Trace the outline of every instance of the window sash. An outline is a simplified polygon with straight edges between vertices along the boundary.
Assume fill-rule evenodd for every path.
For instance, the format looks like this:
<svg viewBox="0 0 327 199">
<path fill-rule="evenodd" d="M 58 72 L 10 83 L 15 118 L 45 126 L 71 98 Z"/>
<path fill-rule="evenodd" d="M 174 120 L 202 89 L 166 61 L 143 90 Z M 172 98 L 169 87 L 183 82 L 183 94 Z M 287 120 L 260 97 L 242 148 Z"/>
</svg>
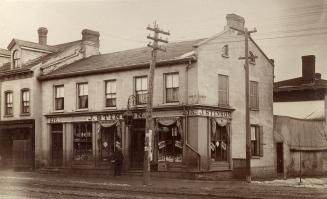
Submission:
<svg viewBox="0 0 327 199">
<path fill-rule="evenodd" d="M 8 115 L 12 115 L 13 113 L 13 96 L 12 92 L 9 92 L 5 93 L 5 114 Z"/>
<path fill-rule="evenodd" d="M 56 86 L 55 89 L 55 97 L 58 98 L 63 98 L 64 96 L 64 86 Z"/>
<path fill-rule="evenodd" d="M 63 110 L 64 108 L 64 97 L 59 97 L 61 98 L 55 98 L 55 110 Z"/>
<path fill-rule="evenodd" d="M 218 77 L 218 103 L 222 105 L 228 105 L 229 103 L 229 89 L 228 80 L 229 80 L 228 76 L 219 74 Z"/>
<path fill-rule="evenodd" d="M 143 91 L 136 91 L 136 103 L 139 104 L 146 104 L 147 102 L 147 97 L 148 93 L 146 89 L 145 91 L 141 90 Z"/>
<path fill-rule="evenodd" d="M 78 103 L 79 106 L 78 107 L 79 109 L 83 109 L 88 108 L 88 95 L 82 95 L 84 96 L 79 96 L 79 102 L 78 100 L 79 104 Z"/>
<path fill-rule="evenodd" d="M 136 85 L 135 90 L 138 91 L 147 91 L 148 87 L 147 82 L 148 84 L 147 79 L 147 77 L 136 77 L 135 81 L 136 83 Z"/>
<path fill-rule="evenodd" d="M 260 139 L 259 135 L 260 137 L 259 131 L 260 133 L 260 127 L 258 126 L 253 125 L 252 127 L 251 125 L 251 155 L 254 156 L 260 156 Z"/>
<path fill-rule="evenodd" d="M 250 108 L 257 109 L 259 108 L 259 100 L 258 91 L 259 93 L 258 86 L 258 82 L 254 81 L 250 81 Z"/>
<path fill-rule="evenodd" d="M 111 81 L 107 81 L 106 84 L 106 94 L 109 94 L 116 93 L 116 81 L 114 80 L 109 80 Z"/>
<path fill-rule="evenodd" d="M 88 95 L 88 84 L 86 83 L 82 83 L 78 84 L 78 95 L 80 96 L 84 96 Z"/>
<path fill-rule="evenodd" d="M 178 87 L 176 88 L 166 88 L 166 102 L 178 102 L 179 100 L 179 95 L 178 97 L 179 92 L 179 88 Z"/>
</svg>

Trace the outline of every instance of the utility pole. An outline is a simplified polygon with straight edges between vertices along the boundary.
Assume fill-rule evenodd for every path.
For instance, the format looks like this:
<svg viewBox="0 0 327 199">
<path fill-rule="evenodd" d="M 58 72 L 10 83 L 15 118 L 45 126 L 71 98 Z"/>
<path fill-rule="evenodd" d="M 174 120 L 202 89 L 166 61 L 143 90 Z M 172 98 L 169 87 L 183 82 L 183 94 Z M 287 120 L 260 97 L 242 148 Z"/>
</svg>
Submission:
<svg viewBox="0 0 327 199">
<path fill-rule="evenodd" d="M 168 41 L 161 38 L 159 38 L 159 34 L 170 35 L 170 33 L 159 29 L 159 25 L 154 22 L 154 27 L 147 26 L 147 30 L 152 31 L 154 32 L 154 36 L 152 36 L 148 35 L 147 38 L 153 41 L 148 44 L 148 47 L 152 48 L 152 53 L 151 51 L 152 58 L 149 71 L 148 78 L 148 93 L 147 97 L 146 118 L 146 131 L 144 153 L 144 162 L 143 185 L 148 185 L 150 181 L 150 164 L 151 148 L 150 144 L 152 137 L 154 131 L 152 121 L 152 116 L 153 94 L 153 84 L 154 80 L 155 68 L 157 56 L 157 50 L 165 52 L 166 50 L 162 48 L 158 45 L 159 42 L 168 43 Z"/>
<path fill-rule="evenodd" d="M 250 34 L 258 31 L 254 28 L 254 30 L 250 31 L 249 32 L 247 28 L 242 29 L 234 28 L 236 27 L 231 27 L 231 29 L 233 29 L 242 33 L 245 37 L 245 57 L 241 57 L 238 59 L 244 59 L 245 61 L 245 66 L 244 64 L 245 72 L 245 111 L 246 131 L 246 181 L 250 183 L 251 181 L 251 137 L 250 118 L 250 113 L 249 86 L 250 83 L 249 78 L 249 53 L 248 46 Z M 257 56 L 253 56 L 255 57 L 251 57 L 251 59 L 257 58 Z"/>
</svg>

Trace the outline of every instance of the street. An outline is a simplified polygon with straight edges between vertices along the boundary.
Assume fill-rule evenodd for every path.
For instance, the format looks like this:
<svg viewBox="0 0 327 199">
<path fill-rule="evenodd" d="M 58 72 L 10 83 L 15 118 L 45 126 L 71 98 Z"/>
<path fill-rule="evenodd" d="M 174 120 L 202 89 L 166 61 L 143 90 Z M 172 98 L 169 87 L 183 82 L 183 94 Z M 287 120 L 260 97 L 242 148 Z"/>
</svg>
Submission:
<svg viewBox="0 0 327 199">
<path fill-rule="evenodd" d="M 204 198 L 208 199 L 215 198 L 327 198 L 327 190 L 325 184 L 319 187 L 309 186 L 298 187 L 283 185 L 273 185 L 273 183 L 258 182 L 254 182 L 250 184 L 240 181 L 206 181 L 190 180 L 174 179 L 152 178 L 150 186 L 143 186 L 141 176 L 130 176 L 124 175 L 120 177 L 116 178 L 110 176 L 96 177 L 89 176 L 85 177 L 68 175 L 54 174 L 44 174 L 29 172 L 0 171 L 0 198 L 8 199 L 33 198 L 128 198 L 177 198 L 175 199 L 184 198 Z"/>
</svg>

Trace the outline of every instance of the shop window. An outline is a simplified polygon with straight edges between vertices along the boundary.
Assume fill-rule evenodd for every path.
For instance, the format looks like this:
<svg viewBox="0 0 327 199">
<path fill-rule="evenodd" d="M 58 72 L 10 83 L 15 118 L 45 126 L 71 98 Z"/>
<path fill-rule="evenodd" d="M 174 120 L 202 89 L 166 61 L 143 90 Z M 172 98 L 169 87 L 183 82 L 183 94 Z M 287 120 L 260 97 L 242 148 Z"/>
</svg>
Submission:
<svg viewBox="0 0 327 199">
<path fill-rule="evenodd" d="M 229 49 L 228 45 L 224 45 L 222 49 L 222 54 L 221 52 L 222 57 L 224 57 L 228 58 L 229 56 Z"/>
<path fill-rule="evenodd" d="M 119 137 L 117 134 L 117 126 L 115 125 L 111 125 L 113 126 L 103 128 L 102 126 L 101 129 L 101 136 L 100 140 L 101 144 L 100 150 L 101 148 L 100 160 L 105 162 L 110 161 L 111 157 L 112 157 L 116 149 L 117 143 L 119 146 L 121 142 Z"/>
<path fill-rule="evenodd" d="M 219 74 L 218 77 L 218 104 L 221 105 L 228 105 L 229 103 L 229 80 L 228 76 Z"/>
<path fill-rule="evenodd" d="M 5 93 L 5 115 L 9 116 L 13 115 L 13 95 L 12 91 L 8 91 L 6 92 Z"/>
<path fill-rule="evenodd" d="M 106 97 L 106 107 L 116 107 L 116 80 L 108 80 L 110 81 L 106 81 L 106 91 L 105 89 L 106 95 L 105 93 Z"/>
<path fill-rule="evenodd" d="M 179 100 L 179 74 L 177 73 L 173 73 L 171 74 L 165 74 L 165 81 L 166 97 L 166 101 L 167 103 L 174 102 L 178 102 Z"/>
<path fill-rule="evenodd" d="M 211 139 L 210 146 L 211 156 L 211 160 L 212 162 L 219 161 L 228 161 L 229 147 L 229 138 L 227 128 L 228 127 L 224 126 L 218 125 L 216 121 L 213 120 L 212 122 Z"/>
<path fill-rule="evenodd" d="M 161 162 L 182 162 L 183 146 L 183 142 L 181 134 L 177 125 L 176 126 L 176 123 L 173 124 L 168 126 L 164 126 L 159 124 L 159 140 L 158 144 L 159 154 L 158 161 Z"/>
<path fill-rule="evenodd" d="M 147 96 L 148 90 L 147 92 L 148 86 L 148 81 L 147 76 L 142 76 L 144 77 L 136 77 L 135 80 L 135 88 L 136 100 L 136 104 L 139 105 L 146 104 L 147 102 Z"/>
<path fill-rule="evenodd" d="M 29 114 L 30 112 L 30 91 L 27 89 L 23 89 L 21 92 L 22 99 L 20 100 L 22 100 L 21 103 L 22 108 L 21 109 L 22 114 Z"/>
<path fill-rule="evenodd" d="M 55 89 L 55 110 L 63 110 L 64 108 L 64 87 L 63 85 L 59 85 L 54 87 Z"/>
<path fill-rule="evenodd" d="M 76 84 L 78 85 L 78 109 L 87 109 L 88 107 L 88 83 L 80 83 Z"/>
<path fill-rule="evenodd" d="M 85 161 L 92 160 L 92 123 L 77 123 L 75 124 L 74 125 L 74 135 L 73 142 L 74 140 L 73 149 L 73 153 L 74 151 L 73 157 L 75 161 Z"/>
<path fill-rule="evenodd" d="M 263 147 L 262 149 L 263 144 L 263 140 L 262 127 L 257 125 L 251 125 L 251 155 L 254 156 L 263 156 Z"/>
<path fill-rule="evenodd" d="M 19 55 L 19 51 L 18 50 L 14 50 L 13 54 L 12 63 L 13 61 L 12 65 L 14 69 L 19 67 L 19 59 L 20 61 Z"/>
<path fill-rule="evenodd" d="M 258 82 L 254 81 L 250 81 L 250 109 L 253 110 L 258 110 L 259 108 L 259 95 Z"/>
</svg>

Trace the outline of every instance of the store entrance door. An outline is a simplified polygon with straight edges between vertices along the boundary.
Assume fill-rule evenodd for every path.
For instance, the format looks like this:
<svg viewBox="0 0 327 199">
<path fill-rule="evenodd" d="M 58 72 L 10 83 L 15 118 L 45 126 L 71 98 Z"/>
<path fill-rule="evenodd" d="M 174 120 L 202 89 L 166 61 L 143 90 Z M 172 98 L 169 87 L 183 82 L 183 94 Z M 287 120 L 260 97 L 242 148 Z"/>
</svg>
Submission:
<svg viewBox="0 0 327 199">
<path fill-rule="evenodd" d="M 133 123 L 131 134 L 131 140 L 130 157 L 131 162 L 130 164 L 131 169 L 142 169 L 144 164 L 144 149 L 145 129 L 145 120 L 135 120 Z"/>
<path fill-rule="evenodd" d="M 52 166 L 58 167 L 62 166 L 63 162 L 63 124 L 52 124 L 51 127 L 51 149 L 52 155 L 51 153 L 52 161 Z"/>
</svg>

